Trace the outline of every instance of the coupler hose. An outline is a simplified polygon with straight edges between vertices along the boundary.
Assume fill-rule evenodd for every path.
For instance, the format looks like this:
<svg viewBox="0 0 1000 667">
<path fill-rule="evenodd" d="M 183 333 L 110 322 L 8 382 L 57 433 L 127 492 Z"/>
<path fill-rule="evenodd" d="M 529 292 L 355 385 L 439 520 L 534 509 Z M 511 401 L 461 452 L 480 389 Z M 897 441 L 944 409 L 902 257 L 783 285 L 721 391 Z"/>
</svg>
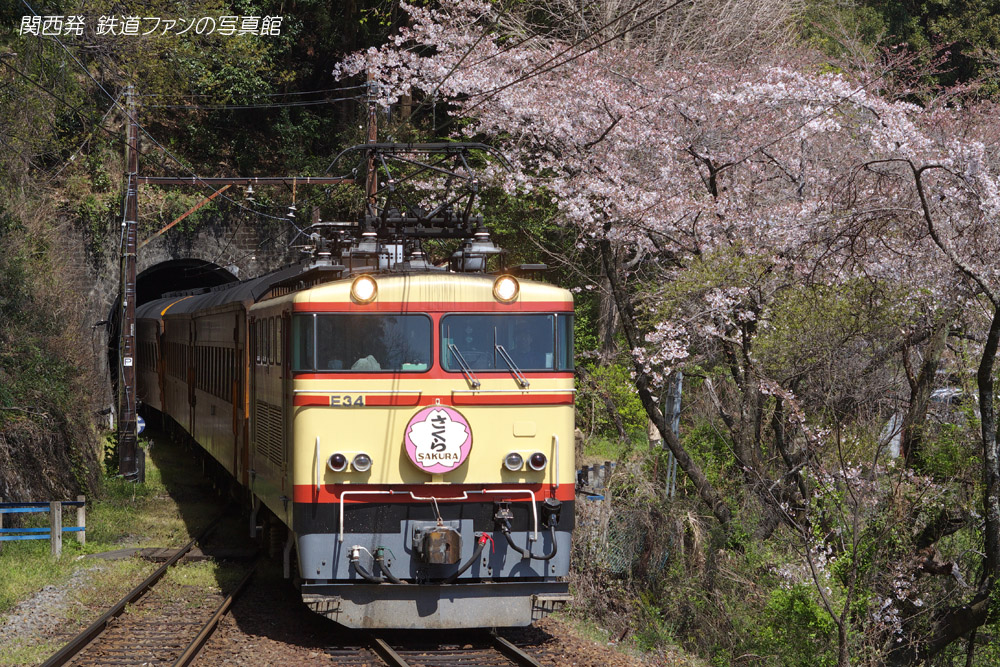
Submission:
<svg viewBox="0 0 1000 667">
<path fill-rule="evenodd" d="M 401 580 L 394 575 L 384 561 L 384 547 L 380 547 L 376 549 L 375 556 L 375 561 L 378 565 L 380 570 L 388 581 L 394 584 L 402 584 L 406 583 Z"/>
<path fill-rule="evenodd" d="M 350 562 L 356 572 L 365 580 L 372 583 L 384 583 L 385 579 L 379 576 L 376 576 L 367 570 L 359 561 L 361 547 L 354 547 L 351 549 Z"/>
<path fill-rule="evenodd" d="M 490 539 L 487 533 L 480 534 L 472 557 L 455 572 L 443 580 L 442 584 L 452 584 L 467 570 L 479 559 L 486 544 Z"/>
<path fill-rule="evenodd" d="M 527 559 L 533 559 L 543 561 L 550 560 L 557 555 L 558 545 L 556 539 L 556 525 L 550 525 L 549 529 L 552 542 L 552 551 L 548 554 L 540 556 L 532 554 L 529 550 L 521 548 L 514 543 L 511 536 L 509 522 L 504 521 L 501 525 L 501 530 L 510 547 L 521 554 L 522 558 Z"/>
</svg>

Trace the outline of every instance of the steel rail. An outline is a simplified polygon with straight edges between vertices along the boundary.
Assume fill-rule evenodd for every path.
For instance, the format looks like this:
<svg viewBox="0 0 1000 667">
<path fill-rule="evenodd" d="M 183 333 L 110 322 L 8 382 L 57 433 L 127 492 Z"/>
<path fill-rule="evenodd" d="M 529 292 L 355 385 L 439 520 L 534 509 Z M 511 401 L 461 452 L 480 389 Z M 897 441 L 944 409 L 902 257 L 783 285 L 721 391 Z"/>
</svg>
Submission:
<svg viewBox="0 0 1000 667">
<path fill-rule="evenodd" d="M 508 640 L 498 635 L 493 635 L 492 638 L 495 648 L 507 658 L 522 667 L 544 667 L 541 663 Z"/>
<path fill-rule="evenodd" d="M 228 611 L 232 604 L 256 571 L 256 564 L 254 564 L 233 590 L 219 606 L 213 615 L 206 623 L 200 632 L 173 664 L 173 667 L 186 667 L 199 654 L 207 640 L 217 627 L 222 618 Z"/>
<path fill-rule="evenodd" d="M 126 606 L 136 601 L 158 582 L 170 567 L 175 564 L 214 529 L 224 515 L 221 515 L 214 520 L 199 534 L 141 583 L 129 592 L 110 609 L 45 662 L 41 667 L 58 667 L 67 663 L 84 649 L 106 629 L 112 620 L 118 617 L 125 610 Z"/>
<path fill-rule="evenodd" d="M 376 653 L 380 659 L 390 667 L 410 667 L 408 663 L 384 640 L 378 637 L 371 637 L 369 645 L 372 651 Z"/>
</svg>

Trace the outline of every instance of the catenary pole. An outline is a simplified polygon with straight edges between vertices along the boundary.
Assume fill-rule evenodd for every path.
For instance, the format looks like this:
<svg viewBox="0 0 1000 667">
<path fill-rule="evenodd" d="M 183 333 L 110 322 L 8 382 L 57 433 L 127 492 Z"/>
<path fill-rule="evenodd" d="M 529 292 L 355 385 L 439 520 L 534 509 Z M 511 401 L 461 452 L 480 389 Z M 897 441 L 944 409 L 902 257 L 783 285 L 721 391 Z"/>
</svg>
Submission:
<svg viewBox="0 0 1000 667">
<path fill-rule="evenodd" d="M 119 381 L 118 445 L 120 475 L 130 481 L 141 481 L 137 457 L 137 433 L 135 355 L 135 306 L 136 284 L 137 213 L 138 161 L 138 127 L 133 86 L 129 86 L 126 91 L 126 107 L 128 111 L 127 158 L 127 182 L 121 240 L 121 254 L 120 319 L 119 364 L 120 368 Z"/>
</svg>

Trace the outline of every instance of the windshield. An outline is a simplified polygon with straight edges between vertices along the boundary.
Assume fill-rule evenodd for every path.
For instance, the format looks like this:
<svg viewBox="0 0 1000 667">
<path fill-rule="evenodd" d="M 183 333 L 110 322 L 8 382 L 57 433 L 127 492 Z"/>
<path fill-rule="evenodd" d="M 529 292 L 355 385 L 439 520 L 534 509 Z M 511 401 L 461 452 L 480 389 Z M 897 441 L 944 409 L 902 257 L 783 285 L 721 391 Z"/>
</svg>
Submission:
<svg viewBox="0 0 1000 667">
<path fill-rule="evenodd" d="M 572 316 L 544 314 L 519 315 L 507 314 L 453 314 L 442 317 L 442 364 L 445 370 L 461 371 L 461 364 L 456 355 L 456 350 L 471 370 L 510 370 L 497 345 L 505 350 L 519 370 L 572 370 Z"/>
<path fill-rule="evenodd" d="M 293 361 L 295 370 L 306 370 L 352 372 L 372 372 L 387 371 L 420 372 L 428 370 L 431 363 L 431 320 L 424 315 L 385 315 L 323 314 L 319 315 L 297 315 L 293 320 Z"/>
</svg>

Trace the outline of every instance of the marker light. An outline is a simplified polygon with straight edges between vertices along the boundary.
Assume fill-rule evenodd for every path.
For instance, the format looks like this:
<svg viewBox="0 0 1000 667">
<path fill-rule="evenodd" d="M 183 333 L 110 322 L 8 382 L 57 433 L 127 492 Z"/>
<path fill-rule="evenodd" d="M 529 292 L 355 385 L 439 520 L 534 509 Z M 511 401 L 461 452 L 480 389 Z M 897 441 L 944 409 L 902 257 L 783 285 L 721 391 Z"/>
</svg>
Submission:
<svg viewBox="0 0 1000 667">
<path fill-rule="evenodd" d="M 513 276 L 503 275 L 496 279 L 493 286 L 493 293 L 495 298 L 502 302 L 508 303 L 512 301 L 518 296 L 519 290 L 519 283 Z"/>
<path fill-rule="evenodd" d="M 377 297 L 377 285 L 375 280 L 371 276 L 363 275 L 355 279 L 351 288 L 351 296 L 357 303 L 366 304 L 371 302 Z"/>
<path fill-rule="evenodd" d="M 365 472 L 369 470 L 372 464 L 372 460 L 367 454 L 359 453 L 353 458 L 352 467 L 356 472 Z"/>
<path fill-rule="evenodd" d="M 520 471 L 523 467 L 523 459 L 521 455 L 516 452 L 511 452 L 504 458 L 504 464 L 507 469 L 511 471 Z"/>
<path fill-rule="evenodd" d="M 536 452 L 529 457 L 529 465 L 532 470 L 539 471 L 543 470 L 547 464 L 547 458 L 542 452 Z"/>
<path fill-rule="evenodd" d="M 334 472 L 343 472 L 347 466 L 347 457 L 340 453 L 333 453 L 328 460 L 328 467 Z"/>
</svg>

